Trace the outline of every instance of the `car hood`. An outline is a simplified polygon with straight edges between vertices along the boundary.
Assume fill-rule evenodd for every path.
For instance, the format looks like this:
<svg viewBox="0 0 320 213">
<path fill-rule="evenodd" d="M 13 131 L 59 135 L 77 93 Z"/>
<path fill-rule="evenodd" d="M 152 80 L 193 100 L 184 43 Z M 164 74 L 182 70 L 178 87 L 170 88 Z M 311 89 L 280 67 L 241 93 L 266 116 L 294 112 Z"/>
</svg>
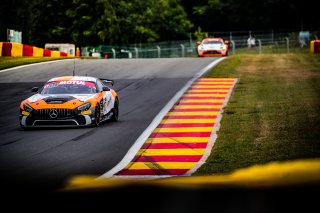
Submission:
<svg viewBox="0 0 320 213">
<path fill-rule="evenodd" d="M 221 49 L 223 46 L 220 44 L 206 44 L 202 46 L 206 49 Z"/>
<path fill-rule="evenodd" d="M 27 99 L 30 103 L 34 103 L 40 101 L 40 100 L 44 101 L 49 104 L 62 104 L 68 101 L 76 99 L 80 101 L 80 102 L 84 102 L 94 97 L 96 95 L 94 94 L 54 94 L 46 95 L 40 94 L 36 94 Z"/>
</svg>

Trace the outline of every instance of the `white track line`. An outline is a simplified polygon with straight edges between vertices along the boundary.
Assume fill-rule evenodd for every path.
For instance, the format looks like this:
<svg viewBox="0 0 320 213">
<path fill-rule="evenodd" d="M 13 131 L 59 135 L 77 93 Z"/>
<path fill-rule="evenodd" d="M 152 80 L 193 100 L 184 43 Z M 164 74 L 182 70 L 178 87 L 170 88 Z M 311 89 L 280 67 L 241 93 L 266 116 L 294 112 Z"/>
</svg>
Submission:
<svg viewBox="0 0 320 213">
<path fill-rule="evenodd" d="M 220 62 L 225 59 L 225 56 L 214 61 L 202 69 L 189 80 L 183 88 L 178 91 L 175 95 L 156 116 L 151 123 L 147 128 L 139 137 L 128 151 L 122 160 L 113 168 L 104 174 L 97 178 L 102 178 L 111 177 L 118 172 L 128 165 L 128 164 L 134 157 L 144 143 L 148 138 L 150 135 L 159 124 L 167 113 L 181 97 L 185 92 L 192 84 L 192 83 L 203 75 Z M 144 176 L 142 177 L 146 177 L 150 178 L 150 176 Z M 159 178 L 159 176 L 156 177 Z"/>
<path fill-rule="evenodd" d="M 0 73 L 6 72 L 18 69 L 27 67 L 36 65 L 40 65 L 50 63 L 60 62 L 62 61 L 75 60 L 73 59 L 59 59 L 61 60 L 57 60 L 42 62 L 29 64 L 15 67 L 2 70 L 0 70 Z"/>
</svg>

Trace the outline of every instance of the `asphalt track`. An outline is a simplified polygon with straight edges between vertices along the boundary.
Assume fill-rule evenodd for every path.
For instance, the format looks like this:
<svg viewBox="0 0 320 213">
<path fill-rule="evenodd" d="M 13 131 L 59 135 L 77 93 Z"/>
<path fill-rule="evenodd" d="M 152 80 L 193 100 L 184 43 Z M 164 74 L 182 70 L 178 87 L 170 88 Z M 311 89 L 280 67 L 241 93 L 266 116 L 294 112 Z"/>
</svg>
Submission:
<svg viewBox="0 0 320 213">
<path fill-rule="evenodd" d="M 40 86 L 50 78 L 65 75 L 72 75 L 74 61 L 70 60 L 36 65 L 0 73 L 0 128 L 0 163 L 1 187 L 10 189 L 25 190 L 53 191 L 64 186 L 69 178 L 78 175 L 100 175 L 111 169 L 121 160 L 128 150 L 157 114 L 176 93 L 182 87 L 198 72 L 217 58 L 179 58 L 175 59 L 154 59 L 76 60 L 75 65 L 76 74 L 101 77 L 115 80 L 114 88 L 120 96 L 120 119 L 117 123 L 107 122 L 96 128 L 41 129 L 22 131 L 19 126 L 19 105 L 22 100 L 32 95 L 31 88 L 35 86 Z"/>
</svg>

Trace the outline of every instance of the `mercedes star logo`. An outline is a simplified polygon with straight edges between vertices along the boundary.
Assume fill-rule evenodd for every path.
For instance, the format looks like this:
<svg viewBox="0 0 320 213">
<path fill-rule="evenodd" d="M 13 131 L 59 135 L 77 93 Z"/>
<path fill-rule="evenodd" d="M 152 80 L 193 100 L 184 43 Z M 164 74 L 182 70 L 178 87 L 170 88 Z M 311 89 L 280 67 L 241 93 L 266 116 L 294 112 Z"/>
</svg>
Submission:
<svg viewBox="0 0 320 213">
<path fill-rule="evenodd" d="M 58 111 L 55 109 L 51 109 L 49 112 L 49 116 L 54 119 L 55 117 L 56 119 L 58 115 Z"/>
</svg>

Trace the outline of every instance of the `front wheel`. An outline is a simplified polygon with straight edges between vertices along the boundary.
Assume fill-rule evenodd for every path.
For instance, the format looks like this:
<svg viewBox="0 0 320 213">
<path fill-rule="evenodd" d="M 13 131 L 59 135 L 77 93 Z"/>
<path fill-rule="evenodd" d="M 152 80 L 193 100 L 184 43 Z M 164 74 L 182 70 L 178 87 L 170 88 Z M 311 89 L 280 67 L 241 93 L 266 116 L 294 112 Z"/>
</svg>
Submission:
<svg viewBox="0 0 320 213">
<path fill-rule="evenodd" d="M 119 103 L 118 99 L 116 99 L 114 104 L 114 108 L 111 110 L 113 110 L 113 114 L 111 118 L 111 120 L 115 122 L 118 121 L 119 115 Z"/>
<path fill-rule="evenodd" d="M 98 104 L 95 109 L 95 115 L 94 126 L 99 126 L 101 121 L 101 116 L 100 107 Z"/>
</svg>

